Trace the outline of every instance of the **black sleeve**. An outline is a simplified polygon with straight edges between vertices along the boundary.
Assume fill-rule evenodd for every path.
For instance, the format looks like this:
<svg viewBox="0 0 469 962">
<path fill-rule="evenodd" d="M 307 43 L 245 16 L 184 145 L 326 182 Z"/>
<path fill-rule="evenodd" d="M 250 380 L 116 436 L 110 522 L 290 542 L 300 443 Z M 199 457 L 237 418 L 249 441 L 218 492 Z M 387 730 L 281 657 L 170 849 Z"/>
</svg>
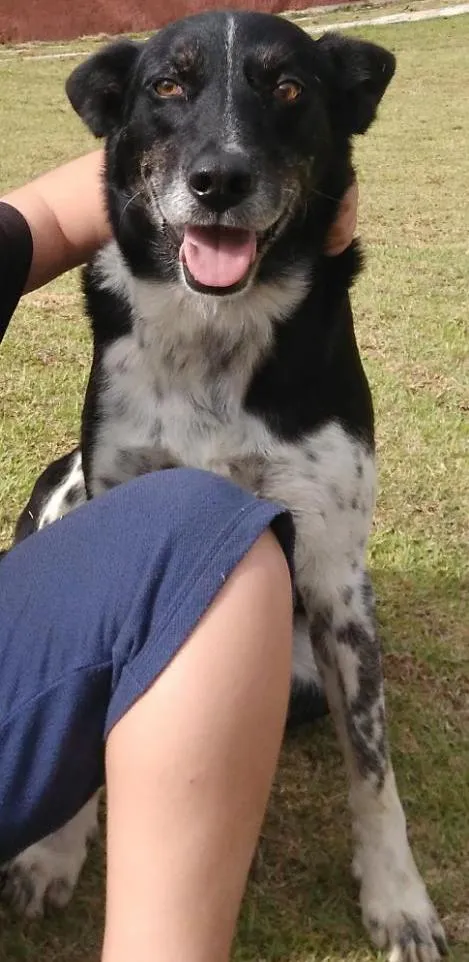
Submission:
<svg viewBox="0 0 469 962">
<path fill-rule="evenodd" d="M 5 203 L 0 203 L 0 344 L 7 329 L 9 322 L 23 291 L 28 275 L 32 259 L 33 245 L 30 228 L 23 216 L 13 207 Z"/>
</svg>

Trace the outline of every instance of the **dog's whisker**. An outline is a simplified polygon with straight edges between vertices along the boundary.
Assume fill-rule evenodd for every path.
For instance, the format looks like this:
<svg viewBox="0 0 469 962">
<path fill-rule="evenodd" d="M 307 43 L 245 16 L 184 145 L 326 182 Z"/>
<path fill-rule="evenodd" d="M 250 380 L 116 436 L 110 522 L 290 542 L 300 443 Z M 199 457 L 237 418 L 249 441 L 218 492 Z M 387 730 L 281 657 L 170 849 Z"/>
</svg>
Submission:
<svg viewBox="0 0 469 962">
<path fill-rule="evenodd" d="M 320 197 L 336 202 L 340 201 L 341 198 L 326 193 L 317 189 L 317 188 L 313 187 L 314 188 L 311 188 L 312 193 L 313 193 Z"/>
<path fill-rule="evenodd" d="M 119 226 L 121 225 L 125 214 L 128 208 L 139 196 L 143 196 L 143 191 L 141 188 L 135 192 L 128 200 L 124 206 L 123 210 L 121 212 L 119 220 Z"/>
</svg>

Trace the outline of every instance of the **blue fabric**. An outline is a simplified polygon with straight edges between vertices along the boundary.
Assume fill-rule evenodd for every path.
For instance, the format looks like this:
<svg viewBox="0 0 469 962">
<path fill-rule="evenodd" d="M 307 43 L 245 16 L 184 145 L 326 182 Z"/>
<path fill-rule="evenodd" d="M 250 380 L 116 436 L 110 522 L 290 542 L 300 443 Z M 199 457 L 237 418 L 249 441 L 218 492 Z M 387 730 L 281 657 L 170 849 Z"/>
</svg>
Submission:
<svg viewBox="0 0 469 962">
<path fill-rule="evenodd" d="M 105 494 L 18 545 L 0 561 L 0 863 L 67 822 L 103 783 L 105 735 L 173 658 L 234 568 L 266 527 L 272 523 L 291 565 L 294 525 L 283 507 L 256 499 L 225 479 L 198 470 L 178 469 L 147 475 Z"/>
</svg>

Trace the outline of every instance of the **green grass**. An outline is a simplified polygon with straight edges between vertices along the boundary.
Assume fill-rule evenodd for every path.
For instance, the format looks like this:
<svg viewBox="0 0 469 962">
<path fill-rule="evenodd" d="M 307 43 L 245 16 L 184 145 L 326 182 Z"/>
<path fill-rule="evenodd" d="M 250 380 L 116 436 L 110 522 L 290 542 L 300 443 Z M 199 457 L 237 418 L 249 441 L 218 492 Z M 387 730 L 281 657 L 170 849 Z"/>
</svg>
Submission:
<svg viewBox="0 0 469 962">
<path fill-rule="evenodd" d="M 467 307 L 468 156 L 467 113 L 469 18 L 361 30 L 361 34 L 396 51 L 399 70 L 382 106 L 379 123 L 356 147 L 361 192 L 360 229 L 367 248 L 367 269 L 353 292 L 358 336 L 375 397 L 380 465 L 380 492 L 369 559 L 378 592 L 395 766 L 417 857 L 451 937 L 453 962 L 466 962 L 469 957 L 469 663 L 467 557 L 468 528 L 467 459 L 468 446 Z M 239 962 L 368 962 L 376 958 L 361 929 L 354 886 L 349 876 L 350 843 L 342 767 L 329 721 L 287 741 L 264 832 L 261 865 L 250 885 L 240 924 L 235 959 Z M 1 406 L 0 539 L 7 544 L 13 522 L 39 469 L 75 440 L 91 349 L 82 315 L 76 274 L 24 299 L 0 354 Z M 87 149 L 90 141 L 66 105 L 62 89 L 72 61 L 22 61 L 14 55 L 9 64 L 0 63 L 0 125 L 3 135 L 0 190 L 19 183 L 41 169 Z M 71 910 L 25 926 L 0 908 L 0 962 L 72 962 L 98 960 L 102 917 L 102 852 L 96 846 Z"/>
</svg>

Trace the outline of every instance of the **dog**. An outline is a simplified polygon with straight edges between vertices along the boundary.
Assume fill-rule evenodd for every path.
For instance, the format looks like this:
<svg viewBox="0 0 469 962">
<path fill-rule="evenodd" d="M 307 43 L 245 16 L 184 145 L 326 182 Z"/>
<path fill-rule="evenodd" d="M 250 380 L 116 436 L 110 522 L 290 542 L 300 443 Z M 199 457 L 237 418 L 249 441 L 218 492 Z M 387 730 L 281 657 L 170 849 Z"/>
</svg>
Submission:
<svg viewBox="0 0 469 962">
<path fill-rule="evenodd" d="M 368 130 L 396 66 L 393 54 L 376 45 L 330 33 L 315 41 L 286 19 L 248 12 L 210 12 L 173 23 L 143 44 L 120 39 L 77 66 L 66 83 L 70 102 L 96 137 L 106 138 L 105 187 L 113 240 L 98 253 L 84 272 L 84 291 L 94 339 L 94 358 L 83 411 L 81 445 L 41 478 L 17 527 L 19 539 L 80 503 L 142 473 L 182 465 L 219 472 L 262 497 L 282 502 L 292 511 L 296 531 L 295 572 L 302 612 L 295 622 L 294 682 L 314 687 L 317 663 L 347 765 L 355 850 L 352 872 L 359 881 L 362 919 L 376 947 L 389 949 L 392 962 L 435 962 L 445 951 L 444 933 L 412 857 L 388 748 L 381 660 L 366 553 L 375 493 L 373 405 L 355 337 L 348 291 L 362 264 L 357 241 L 338 257 L 324 256 L 325 237 L 352 176 L 352 138 Z M 6 869 L 16 901 L 31 913 L 40 909 L 59 872 L 71 893 L 86 853 L 86 838 L 95 823 L 95 800 L 63 830 L 19 856 Z"/>
</svg>

